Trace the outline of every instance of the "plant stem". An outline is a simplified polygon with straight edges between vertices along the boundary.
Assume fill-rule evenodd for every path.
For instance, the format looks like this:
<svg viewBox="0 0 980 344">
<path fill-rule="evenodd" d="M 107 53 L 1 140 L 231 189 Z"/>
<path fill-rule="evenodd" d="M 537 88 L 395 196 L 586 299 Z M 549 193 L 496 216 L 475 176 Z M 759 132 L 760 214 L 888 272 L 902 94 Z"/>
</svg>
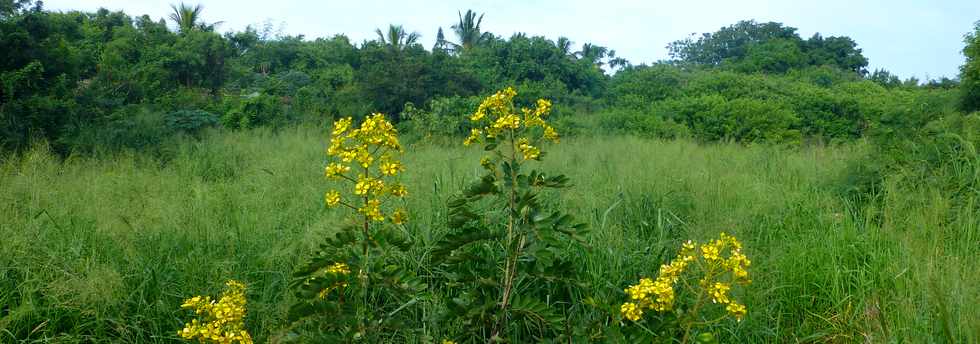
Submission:
<svg viewBox="0 0 980 344">
<path fill-rule="evenodd" d="M 509 306 L 509 300 L 517 270 L 517 260 L 523 248 L 525 239 L 522 234 L 519 246 L 516 250 L 512 249 L 514 241 L 515 214 L 516 212 L 517 175 L 516 164 L 517 166 L 516 151 L 513 128 L 509 131 L 510 159 L 511 166 L 510 170 L 511 186 L 509 191 L 508 232 L 506 246 L 507 255 L 503 283 L 504 288 L 500 306 L 501 314 L 490 338 L 490 341 L 499 336 L 505 324 L 507 309 Z"/>
</svg>

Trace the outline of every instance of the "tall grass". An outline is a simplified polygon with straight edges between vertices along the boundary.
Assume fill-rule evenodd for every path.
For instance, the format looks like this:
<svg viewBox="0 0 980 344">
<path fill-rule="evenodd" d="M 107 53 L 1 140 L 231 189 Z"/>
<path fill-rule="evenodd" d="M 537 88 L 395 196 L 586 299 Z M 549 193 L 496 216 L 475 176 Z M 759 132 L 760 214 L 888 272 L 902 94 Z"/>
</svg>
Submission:
<svg viewBox="0 0 980 344">
<path fill-rule="evenodd" d="M 794 149 L 726 144 L 701 145 L 686 141 L 657 141 L 626 137 L 572 138 L 550 149 L 542 170 L 566 172 L 577 185 L 550 199 L 590 224 L 589 250 L 575 253 L 592 297 L 613 302 L 624 299 L 622 288 L 642 275 L 650 275 L 686 239 L 707 239 L 724 230 L 744 241 L 754 282 L 741 297 L 750 310 L 745 321 L 726 323 L 721 335 L 724 342 L 976 342 L 980 337 L 980 288 L 975 284 L 980 273 L 980 218 L 939 191 L 894 178 L 872 203 L 853 204 L 839 192 L 847 165 L 863 159 L 863 145 Z M 219 292 L 225 279 L 234 278 L 248 283 L 249 313 L 246 324 L 261 343 L 281 328 L 290 296 L 287 287 L 292 270 L 332 228 L 339 215 L 323 207 L 322 195 L 329 183 L 323 179 L 325 130 L 300 126 L 276 132 L 262 130 L 216 133 L 197 141 L 175 144 L 159 157 L 123 153 L 109 157 L 56 159 L 43 145 L 0 162 L 0 342 L 175 342 L 183 315 L 178 306 L 185 296 Z M 461 147 L 424 144 L 407 147 L 410 232 L 421 245 L 405 260 L 424 271 L 426 250 L 446 231 L 446 200 L 479 174 L 478 155 Z M 420 303 L 415 311 L 424 314 L 438 306 L 438 300 Z M 580 317 L 596 316 L 585 306 Z"/>
</svg>

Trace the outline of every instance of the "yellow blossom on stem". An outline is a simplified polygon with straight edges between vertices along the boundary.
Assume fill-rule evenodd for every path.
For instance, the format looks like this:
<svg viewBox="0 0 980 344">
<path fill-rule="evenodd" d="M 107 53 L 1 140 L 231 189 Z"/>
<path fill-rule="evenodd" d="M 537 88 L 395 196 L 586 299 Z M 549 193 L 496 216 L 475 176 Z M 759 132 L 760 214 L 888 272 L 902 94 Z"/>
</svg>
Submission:
<svg viewBox="0 0 980 344">
<path fill-rule="evenodd" d="M 328 191 L 325 195 L 325 200 L 327 205 L 331 207 L 335 206 L 339 204 L 341 200 L 341 196 L 339 192 L 335 190 L 330 190 L 332 191 Z"/>
<path fill-rule="evenodd" d="M 338 178 L 345 173 L 350 172 L 350 167 L 346 165 L 339 163 L 335 162 L 327 165 L 325 169 L 325 176 L 331 178 Z"/>
<path fill-rule="evenodd" d="M 682 244 L 677 257 L 673 260 L 660 266 L 656 279 L 641 278 L 638 284 L 625 288 L 629 300 L 621 305 L 621 312 L 625 318 L 632 320 L 640 318 L 643 314 L 637 310 L 651 309 L 660 312 L 672 311 L 675 297 L 682 295 L 695 297 L 692 308 L 686 310 L 688 314 L 680 317 L 687 334 L 694 324 L 705 325 L 722 319 L 706 320 L 698 313 L 705 304 L 716 304 L 722 306 L 727 314 L 738 320 L 742 319 L 747 312 L 746 307 L 736 302 L 730 294 L 733 283 L 749 284 L 747 267 L 751 264 L 749 260 L 741 251 L 742 245 L 733 237 L 722 232 L 717 239 L 701 245 L 689 240 Z M 702 273 L 698 283 L 681 282 L 690 280 L 685 274 Z"/>
<path fill-rule="evenodd" d="M 407 219 L 407 215 L 405 211 L 401 209 L 397 209 L 392 213 L 391 218 L 391 222 L 395 224 L 400 224 L 398 225 L 405 223 L 406 219 Z"/>
<path fill-rule="evenodd" d="M 197 296 L 185 300 L 181 307 L 185 309 L 193 310 L 198 317 L 185 325 L 177 334 L 187 340 L 197 340 L 203 343 L 211 342 L 216 343 L 231 343 L 252 344 L 252 338 L 243 325 L 246 312 L 245 284 L 232 280 L 226 283 L 226 289 L 217 301 L 213 300 L 208 296 L 203 297 Z"/>
<path fill-rule="evenodd" d="M 391 160 L 387 161 L 381 163 L 380 167 L 380 171 L 382 175 L 391 176 L 395 176 L 400 172 L 404 170 L 400 162 Z"/>
<path fill-rule="evenodd" d="M 621 305 L 621 314 L 627 319 L 633 321 L 638 321 L 642 316 L 643 312 L 641 308 L 633 302 L 628 302 Z"/>
</svg>

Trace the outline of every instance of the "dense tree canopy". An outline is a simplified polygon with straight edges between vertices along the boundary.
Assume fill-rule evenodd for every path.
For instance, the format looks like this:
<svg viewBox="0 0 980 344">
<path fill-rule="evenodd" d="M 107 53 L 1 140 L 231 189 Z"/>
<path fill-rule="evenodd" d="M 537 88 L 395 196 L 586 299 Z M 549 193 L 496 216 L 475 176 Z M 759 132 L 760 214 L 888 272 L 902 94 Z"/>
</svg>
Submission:
<svg viewBox="0 0 980 344">
<path fill-rule="evenodd" d="M 784 72 L 791 68 L 827 65 L 863 74 L 868 63 L 855 42 L 848 37 L 823 37 L 819 33 L 804 41 L 796 32 L 797 29 L 776 22 L 758 23 L 754 21 L 741 21 L 733 25 L 724 27 L 713 33 L 705 33 L 696 39 L 689 38 L 669 43 L 668 48 L 671 57 L 685 63 L 712 66 L 732 65 L 737 69 L 744 71 Z"/>
<path fill-rule="evenodd" d="M 473 10 L 459 11 L 449 33 L 438 27 L 435 45 L 430 51 L 418 44 L 419 34 L 395 24 L 377 30 L 375 40 L 353 43 L 344 35 L 315 39 L 274 34 L 270 28 L 253 28 L 219 34 L 204 18 L 209 15 L 200 5 L 175 4 L 171 9 L 172 31 L 165 20 L 102 10 L 93 13 L 44 11 L 39 1 L 0 0 L 0 77 L 0 147 L 20 149 L 35 139 L 46 139 L 63 152 L 97 146 L 108 140 L 126 145 L 126 140 L 105 133 L 143 137 L 146 131 L 166 135 L 219 123 L 235 128 L 383 112 L 397 121 L 419 111 L 445 112 L 446 104 L 469 104 L 477 97 L 507 86 L 516 86 L 523 101 L 544 97 L 555 101 L 557 114 L 630 113 L 619 122 L 665 123 L 687 127 L 685 131 L 708 140 L 795 140 L 799 137 L 853 138 L 861 135 L 882 111 L 861 96 L 882 97 L 881 89 L 898 91 L 921 87 L 916 79 L 902 80 L 885 70 L 877 70 L 864 81 L 868 62 L 852 38 L 815 35 L 804 41 L 794 28 L 775 22 L 742 21 L 698 37 L 672 42 L 668 48 L 674 60 L 649 66 L 631 64 L 610 48 L 589 42 L 576 44 L 566 37 L 552 39 L 518 33 L 506 38 L 481 30 L 486 16 Z M 940 90 L 961 89 L 963 109 L 979 108 L 980 55 L 977 31 L 967 36 L 968 63 L 963 66 L 962 80 L 930 80 L 921 88 Z M 185 123 L 169 128 L 163 123 Z M 746 123 L 763 128 L 742 128 Z"/>
<path fill-rule="evenodd" d="M 964 40 L 967 46 L 962 51 L 966 58 L 966 62 L 961 68 L 962 91 L 961 106 L 964 111 L 980 111 L 980 20 L 975 25 L 973 31 L 966 35 Z"/>
</svg>

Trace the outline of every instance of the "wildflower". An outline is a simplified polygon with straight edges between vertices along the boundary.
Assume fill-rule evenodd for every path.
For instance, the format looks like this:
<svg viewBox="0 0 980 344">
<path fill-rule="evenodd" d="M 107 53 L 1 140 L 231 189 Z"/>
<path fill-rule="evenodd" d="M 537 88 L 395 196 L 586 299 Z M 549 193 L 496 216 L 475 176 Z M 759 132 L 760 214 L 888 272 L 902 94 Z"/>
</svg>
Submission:
<svg viewBox="0 0 980 344">
<path fill-rule="evenodd" d="M 642 316 L 643 312 L 641 308 L 637 305 L 628 301 L 627 303 L 622 304 L 621 309 L 621 314 L 627 319 L 633 321 L 638 321 Z"/>
<path fill-rule="evenodd" d="M 480 161 L 480 165 L 486 169 L 491 170 L 492 170 L 493 166 L 493 162 L 490 157 L 486 156 L 482 157 Z"/>
<path fill-rule="evenodd" d="M 522 153 L 524 160 L 534 160 L 539 158 L 540 154 L 540 149 L 532 145 L 530 145 L 529 140 L 525 138 L 518 139 L 518 150 Z"/>
<path fill-rule="evenodd" d="M 730 302 L 727 293 L 730 288 L 728 284 L 717 282 L 709 288 L 709 292 L 712 298 L 712 303 L 729 304 Z"/>
<path fill-rule="evenodd" d="M 707 244 L 702 246 L 702 252 L 704 259 L 710 262 L 715 261 L 720 259 L 719 254 L 719 250 L 718 246 L 711 244 Z"/>
<path fill-rule="evenodd" d="M 504 129 L 519 129 L 521 120 L 517 115 L 512 114 L 508 114 L 499 118 L 492 124 L 492 128 L 498 132 Z"/>
<path fill-rule="evenodd" d="M 668 263 L 661 265 L 656 279 L 641 278 L 638 284 L 630 286 L 625 290 L 630 300 L 621 306 L 622 314 L 639 317 L 633 308 L 655 310 L 659 312 L 669 311 L 673 309 L 676 285 L 686 286 L 686 290 L 700 298 L 706 297 L 716 304 L 723 305 L 729 315 L 739 320 L 748 312 L 745 306 L 737 303 L 730 295 L 731 283 L 749 284 L 747 267 L 751 264 L 749 260 L 741 251 L 741 244 L 732 236 L 721 233 L 717 239 L 702 245 L 698 251 L 698 244 L 689 240 L 682 244 L 677 257 Z M 705 274 L 694 287 L 686 283 L 679 284 L 685 271 L 693 266 Z M 699 299 L 695 302 L 699 303 L 704 299 Z M 695 290 L 698 286 L 703 290 Z"/>
<path fill-rule="evenodd" d="M 359 175 L 357 181 L 355 185 L 354 195 L 366 195 L 377 187 L 379 180 L 374 178 L 368 177 L 364 175 Z"/>
<path fill-rule="evenodd" d="M 335 190 L 331 190 L 326 193 L 325 198 L 326 204 L 331 207 L 335 206 L 339 204 L 341 200 L 341 196 L 339 192 Z"/>
<path fill-rule="evenodd" d="M 481 137 L 482 137 L 482 130 L 474 128 L 475 129 L 471 129 L 471 132 L 469 136 L 463 142 L 464 146 L 467 146 L 471 144 L 477 140 Z"/>
<path fill-rule="evenodd" d="M 457 344 L 456 342 L 448 339 L 444 339 L 442 342 L 442 344 Z"/>
<path fill-rule="evenodd" d="M 393 184 L 390 188 L 389 192 L 392 196 L 399 197 L 403 197 L 407 195 L 408 191 L 406 186 L 402 184 Z"/>
<path fill-rule="evenodd" d="M 400 209 L 393 211 L 391 218 L 391 222 L 397 225 L 403 224 L 406 220 L 407 219 L 407 215 L 404 210 Z"/>
<path fill-rule="evenodd" d="M 739 321 L 741 321 L 745 315 L 746 315 L 747 311 L 745 306 L 734 302 L 730 302 L 726 307 L 726 311 L 735 318 Z"/>
<path fill-rule="evenodd" d="M 359 212 L 371 220 L 381 222 L 379 221 L 384 221 L 385 218 L 380 209 L 380 200 L 374 199 L 366 201 L 364 206 L 358 209 Z"/>
<path fill-rule="evenodd" d="M 212 300 L 209 296 L 196 296 L 185 300 L 181 307 L 192 310 L 200 317 L 184 324 L 184 326 L 177 334 L 187 340 L 196 340 L 203 342 L 252 344 L 252 339 L 250 335 L 244 328 L 244 319 L 246 312 L 245 284 L 230 279 L 226 284 L 226 289 L 217 301 Z"/>
<path fill-rule="evenodd" d="M 333 136 L 339 136 L 345 133 L 350 127 L 353 120 L 350 116 L 345 118 L 341 119 L 334 122 L 334 129 L 332 133 Z"/>
<path fill-rule="evenodd" d="M 400 162 L 396 161 L 387 161 L 380 164 L 380 171 L 383 175 L 390 176 L 395 176 L 400 172 L 404 170 Z"/>
<path fill-rule="evenodd" d="M 334 162 L 327 165 L 325 169 L 325 176 L 331 178 L 336 178 L 350 171 L 350 167 L 346 165 L 339 163 Z"/>
<path fill-rule="evenodd" d="M 557 143 L 560 139 L 558 134 L 556 130 L 552 127 L 545 124 L 543 137 L 546 139 L 550 140 Z"/>
</svg>

